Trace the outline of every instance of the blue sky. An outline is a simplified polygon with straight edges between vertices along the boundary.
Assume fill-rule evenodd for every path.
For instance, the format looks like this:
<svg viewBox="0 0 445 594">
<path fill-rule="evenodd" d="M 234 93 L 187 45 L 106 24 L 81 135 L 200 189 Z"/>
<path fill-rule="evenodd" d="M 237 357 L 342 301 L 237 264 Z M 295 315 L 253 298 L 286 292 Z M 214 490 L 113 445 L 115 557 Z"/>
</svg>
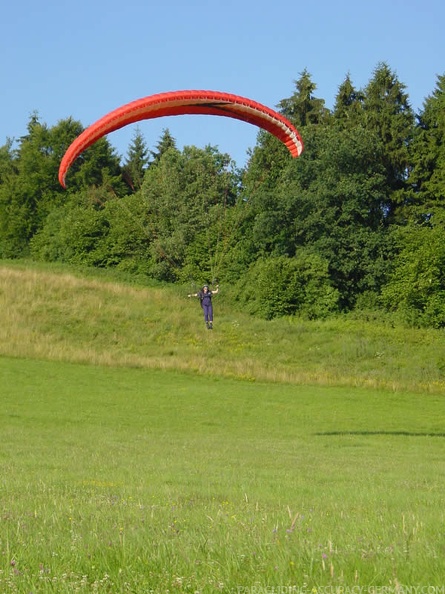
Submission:
<svg viewBox="0 0 445 594">
<path fill-rule="evenodd" d="M 51 126 L 70 116 L 86 126 L 120 105 L 154 93 L 184 89 L 211 89 L 243 95 L 273 108 L 284 98 L 291 96 L 301 72 L 306 68 L 317 86 L 316 96 L 325 99 L 327 107 L 332 107 L 338 88 L 348 73 L 356 87 L 361 88 L 368 83 L 378 63 L 386 62 L 405 86 L 414 109 L 421 109 L 424 99 L 434 91 L 438 75 L 445 75 L 445 3 L 441 0 L 340 0 L 336 2 L 288 0 L 228 0 L 216 3 L 209 0 L 88 0 L 19 0 L 4 3 L 0 20 L 1 78 L 0 109 L 0 146 L 9 138 L 18 138 L 24 134 L 30 115 L 37 110 L 41 121 Z M 191 144 L 201 147 L 210 144 L 231 155 L 239 165 L 245 165 L 247 148 L 255 146 L 258 129 L 250 125 L 229 119 L 204 116 L 182 116 L 144 122 L 138 125 L 150 149 L 154 149 L 164 129 L 169 128 L 179 148 Z M 120 155 L 125 156 L 136 125 L 112 133 L 108 138 Z"/>
</svg>

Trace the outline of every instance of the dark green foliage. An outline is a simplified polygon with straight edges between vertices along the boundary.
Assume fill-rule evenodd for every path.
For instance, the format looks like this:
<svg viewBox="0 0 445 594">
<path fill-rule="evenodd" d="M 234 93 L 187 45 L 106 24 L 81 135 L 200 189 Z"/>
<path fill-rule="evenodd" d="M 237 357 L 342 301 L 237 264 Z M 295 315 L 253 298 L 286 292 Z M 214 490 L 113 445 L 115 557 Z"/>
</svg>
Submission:
<svg viewBox="0 0 445 594">
<path fill-rule="evenodd" d="M 105 186 L 115 194 L 122 197 L 127 191 L 127 187 L 123 179 L 122 170 L 120 165 L 119 158 L 107 139 L 100 139 L 79 156 L 68 172 L 67 179 L 68 193 L 77 192 L 89 187 L 94 186 L 98 187 Z"/>
<path fill-rule="evenodd" d="M 364 92 L 362 125 L 377 135 L 381 143 L 382 149 L 380 160 L 385 169 L 387 186 L 390 193 L 390 199 L 386 207 L 386 216 L 391 219 L 397 218 L 398 209 L 403 208 L 404 196 L 408 186 L 408 177 L 410 168 L 409 149 L 414 129 L 414 115 L 404 86 L 386 64 L 382 63 L 376 69 L 373 76 Z"/>
<path fill-rule="evenodd" d="M 375 135 L 362 128 L 338 129 L 333 126 L 314 126 L 306 129 L 306 151 L 298 161 L 292 161 L 283 172 L 274 192 L 260 191 L 253 199 L 253 207 L 257 213 L 254 219 L 252 234 L 258 250 L 263 254 L 282 254 L 291 257 L 296 255 L 300 247 L 310 247 L 329 263 L 329 269 L 333 286 L 340 291 L 342 307 L 348 308 L 353 305 L 358 294 L 365 291 L 378 289 L 384 278 L 384 261 L 388 259 L 385 222 L 385 207 L 387 200 L 384 171 L 378 159 L 379 143 Z"/>
<path fill-rule="evenodd" d="M 57 180 L 58 165 L 60 154 L 56 149 L 60 146 L 59 139 L 60 130 L 56 127 L 50 131 L 46 125 L 40 123 L 37 114 L 33 114 L 28 122 L 28 134 L 20 139 L 18 148 L 13 151 L 10 143 L 3 152 L 0 192 L 0 240 L 1 256 L 11 258 L 27 255 L 29 240 L 41 225 L 53 204 L 59 203 L 62 192 Z"/>
<path fill-rule="evenodd" d="M 414 324 L 435 327 L 445 327 L 445 244 L 443 227 L 436 227 L 412 225 L 405 228 L 398 229 L 395 233 L 400 249 L 397 264 L 390 280 L 383 290 L 383 302 L 389 309 L 400 312 L 405 320 Z"/>
<path fill-rule="evenodd" d="M 322 318 L 338 310 L 338 291 L 331 286 L 328 271 L 328 263 L 316 254 L 302 250 L 294 257 L 279 256 L 259 259 L 250 269 L 246 275 L 241 281 L 237 296 L 238 300 L 245 303 L 248 311 L 266 319 L 297 314 L 310 318 Z"/>
<path fill-rule="evenodd" d="M 362 115 L 363 109 L 364 93 L 356 89 L 353 84 L 349 75 L 348 75 L 340 86 L 337 94 L 333 113 L 336 123 L 346 127 L 350 127 L 358 125 L 359 119 Z"/>
<path fill-rule="evenodd" d="M 410 186 L 410 191 L 407 195 L 406 206 L 404 213 L 406 219 L 414 220 L 421 223 L 436 221 L 436 219 L 444 220 L 445 186 L 445 75 L 438 77 L 435 91 L 425 100 L 423 109 L 419 116 L 419 123 L 414 132 L 414 139 L 411 150 L 412 167 L 409 178 Z"/>
<path fill-rule="evenodd" d="M 31 242 L 31 254 L 38 259 L 101 267 L 110 267 L 147 273 L 147 261 L 149 254 L 150 244 L 153 239 L 146 215 L 146 208 L 141 196 L 137 194 L 119 199 L 112 194 L 106 195 L 105 190 L 91 189 L 51 212 L 43 229 L 35 235 Z"/>
<path fill-rule="evenodd" d="M 73 166 L 73 172 L 68 175 L 69 191 L 65 192 L 58 183 L 58 170 L 61 158 L 68 145 L 82 130 L 80 124 L 70 119 L 60 122 L 51 129 L 40 123 L 37 115 L 33 114 L 28 125 L 28 134 L 19 140 L 18 147 L 13 152 L 8 144 L 3 150 L 2 169 L 0 189 L 0 256 L 9 258 L 28 255 L 30 239 L 43 228 L 49 215 L 63 204 L 67 195 L 95 184 L 105 184 L 113 194 L 123 195 L 125 187 L 121 178 L 119 161 L 106 140 L 100 140 L 83 154 Z"/>
<path fill-rule="evenodd" d="M 182 153 L 173 148 L 168 149 L 159 160 L 150 167 L 146 174 L 142 191 L 154 236 L 152 247 L 152 258 L 158 265 L 158 276 L 164 279 L 171 278 L 183 279 L 196 278 L 212 279 L 218 272 L 219 249 L 230 231 L 227 225 L 227 210 L 231 208 L 236 195 L 238 180 L 236 172 L 232 170 L 229 157 L 220 153 L 211 147 L 201 150 L 194 147 L 186 147 Z"/>
</svg>

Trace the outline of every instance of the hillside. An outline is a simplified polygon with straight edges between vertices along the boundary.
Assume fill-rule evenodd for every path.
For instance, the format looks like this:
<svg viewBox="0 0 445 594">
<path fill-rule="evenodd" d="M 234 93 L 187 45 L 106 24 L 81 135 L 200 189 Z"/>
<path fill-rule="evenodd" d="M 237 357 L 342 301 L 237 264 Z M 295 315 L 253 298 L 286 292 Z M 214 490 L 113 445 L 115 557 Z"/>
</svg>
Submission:
<svg viewBox="0 0 445 594">
<path fill-rule="evenodd" d="M 381 321 L 343 317 L 321 322 L 286 319 L 267 321 L 255 319 L 242 313 L 240 304 L 232 304 L 222 288 L 215 300 L 215 328 L 213 332 L 205 330 L 198 301 L 187 298 L 188 287 L 144 287 L 103 277 L 54 267 L 4 261 L 0 266 L 0 305 L 2 313 L 0 332 L 0 355 L 13 357 L 88 363 L 97 365 L 171 369 L 261 381 L 380 387 L 432 392 L 445 392 L 445 357 L 443 331 L 400 328 Z"/>
</svg>

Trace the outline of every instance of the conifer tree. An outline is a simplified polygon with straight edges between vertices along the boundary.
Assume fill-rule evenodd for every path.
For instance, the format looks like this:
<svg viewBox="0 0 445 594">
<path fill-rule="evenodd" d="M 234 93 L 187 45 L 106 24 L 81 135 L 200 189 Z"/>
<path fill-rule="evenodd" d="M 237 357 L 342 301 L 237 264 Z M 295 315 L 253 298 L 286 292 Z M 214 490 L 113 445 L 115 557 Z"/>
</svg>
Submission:
<svg viewBox="0 0 445 594">
<path fill-rule="evenodd" d="M 362 91 L 356 89 L 353 84 L 349 74 L 348 74 L 343 82 L 339 87 L 334 106 L 333 113 L 336 122 L 342 124 L 342 126 L 352 126 L 356 125 L 363 111 L 363 107 L 364 95 Z"/>
<path fill-rule="evenodd" d="M 385 63 L 381 63 L 377 67 L 372 78 L 366 87 L 364 93 L 362 126 L 375 133 L 382 143 L 382 163 L 386 172 L 386 181 L 390 194 L 390 199 L 385 206 L 386 216 L 389 222 L 395 219 L 397 208 L 403 206 L 406 195 L 410 167 L 409 148 L 412 139 L 414 127 L 414 116 L 405 87 Z"/>
<path fill-rule="evenodd" d="M 278 105 L 281 113 L 286 117 L 298 128 L 302 128 L 310 124 L 320 124 L 326 122 L 329 116 L 329 110 L 325 107 L 325 103 L 324 99 L 315 97 L 314 93 L 316 89 L 316 85 L 312 80 L 310 73 L 305 69 L 301 74 L 299 79 L 295 81 L 295 90 L 291 97 L 281 100 Z"/>
<path fill-rule="evenodd" d="M 162 136 L 156 146 L 156 151 L 150 151 L 153 158 L 153 164 L 157 164 L 160 160 L 163 155 L 170 149 L 177 149 L 175 140 L 168 129 L 164 129 Z"/>
<path fill-rule="evenodd" d="M 283 171 L 292 159 L 283 143 L 267 132 L 259 131 L 257 145 L 252 152 L 244 178 L 247 193 L 251 201 L 259 194 L 268 202 L 273 192 Z M 302 135 L 304 140 L 306 126 L 315 125 L 321 125 L 327 122 L 329 118 L 329 111 L 326 107 L 323 99 L 317 98 L 314 94 L 316 87 L 308 71 L 304 70 L 299 79 L 295 83 L 295 90 L 291 97 L 281 100 L 278 105 L 279 111 L 295 125 Z"/>
<path fill-rule="evenodd" d="M 413 166 L 409 180 L 412 190 L 411 195 L 412 203 L 410 219 L 429 224 L 436 224 L 439 218 L 445 225 L 444 203 L 445 199 L 445 74 L 438 77 L 436 87 L 433 93 L 426 98 L 422 110 L 419 115 L 419 120 L 412 148 L 412 160 Z"/>
<path fill-rule="evenodd" d="M 124 179 L 130 187 L 133 192 L 141 188 L 145 172 L 149 164 L 148 153 L 148 149 L 143 136 L 139 128 L 137 128 L 131 142 L 123 169 Z"/>
</svg>

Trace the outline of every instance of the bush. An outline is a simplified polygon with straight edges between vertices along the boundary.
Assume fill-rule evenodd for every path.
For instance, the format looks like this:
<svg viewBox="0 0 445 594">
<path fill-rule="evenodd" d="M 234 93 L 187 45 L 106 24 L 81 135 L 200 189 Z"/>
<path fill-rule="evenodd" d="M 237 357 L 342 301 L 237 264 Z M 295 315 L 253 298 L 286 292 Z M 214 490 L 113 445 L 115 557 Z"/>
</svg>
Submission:
<svg viewBox="0 0 445 594">
<path fill-rule="evenodd" d="M 382 290 L 382 301 L 388 310 L 398 312 L 407 323 L 416 326 L 445 327 L 445 244 L 443 240 L 443 226 L 429 227 L 410 226 L 396 232 L 400 248 L 400 252 L 394 264 L 394 272 L 388 283 Z"/>
<path fill-rule="evenodd" d="M 311 319 L 323 318 L 338 310 L 339 292 L 330 285 L 328 270 L 328 263 L 316 254 L 302 251 L 296 257 L 290 258 L 286 256 L 270 257 L 256 261 L 250 268 L 242 284 L 237 287 L 237 299 L 246 301 L 248 312 L 266 319 L 298 314 Z"/>
</svg>

